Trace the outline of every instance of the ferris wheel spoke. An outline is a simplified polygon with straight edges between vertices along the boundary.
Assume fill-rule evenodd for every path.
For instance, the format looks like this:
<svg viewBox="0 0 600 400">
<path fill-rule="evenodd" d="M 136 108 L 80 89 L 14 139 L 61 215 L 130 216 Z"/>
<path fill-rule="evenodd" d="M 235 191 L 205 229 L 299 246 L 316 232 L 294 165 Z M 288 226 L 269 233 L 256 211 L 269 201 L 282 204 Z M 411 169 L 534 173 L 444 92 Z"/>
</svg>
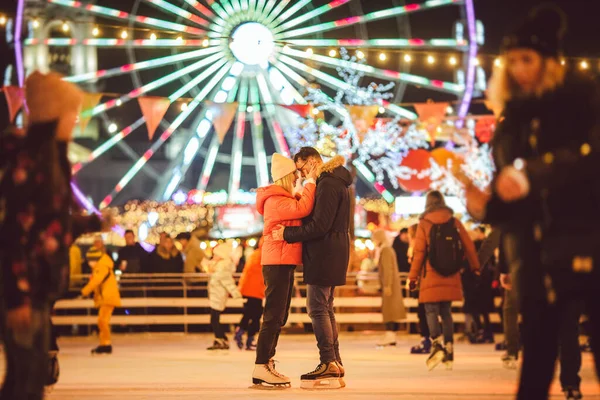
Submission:
<svg viewBox="0 0 600 400">
<path fill-rule="evenodd" d="M 52 38 L 43 40 L 35 39 L 27 39 L 23 42 L 26 46 L 39 45 L 41 44 L 49 46 L 60 47 L 68 47 L 78 45 L 100 47 L 126 47 L 141 48 L 164 47 L 207 47 L 204 40 L 190 39 L 144 39 L 128 40 L 109 38 L 105 38 L 85 39 L 81 40 L 68 38 Z M 219 44 L 220 40 L 211 39 L 208 43 L 209 47 Z"/>
<path fill-rule="evenodd" d="M 164 0 L 144 0 L 161 9 L 166 11 L 176 16 L 181 17 L 194 23 L 205 28 L 208 28 L 211 22 L 190 12 L 172 4 Z"/>
<path fill-rule="evenodd" d="M 352 163 L 356 168 L 357 173 L 379 193 L 384 199 L 390 203 L 396 200 L 392 193 L 387 190 L 384 185 L 377 182 L 375 176 L 367 166 L 359 160 L 353 160 Z"/>
<path fill-rule="evenodd" d="M 390 70 L 386 70 L 355 62 L 314 54 L 308 54 L 308 53 L 284 47 L 281 52 L 289 55 L 306 60 L 312 60 L 322 65 L 326 65 L 344 68 L 350 68 L 354 70 L 363 72 L 367 75 L 384 79 L 402 81 L 411 84 L 416 85 L 438 91 L 459 95 L 464 91 L 464 87 L 454 83 L 437 80 L 431 80 L 427 78 L 411 74 Z"/>
<path fill-rule="evenodd" d="M 183 0 L 192 7 L 199 13 L 204 16 L 211 18 L 215 16 L 215 15 L 209 8 L 205 6 L 201 3 L 196 0 Z"/>
<path fill-rule="evenodd" d="M 221 67 L 221 69 L 188 105 L 188 107 L 179 114 L 165 131 L 161 134 L 159 138 L 144 154 L 133 166 L 130 170 L 128 170 L 113 190 L 100 204 L 100 208 L 104 208 L 110 204 L 114 198 L 133 178 L 162 145 L 168 140 L 175 131 L 192 113 L 200 104 L 206 96 L 223 77 L 227 72 L 229 66 L 228 64 Z M 218 69 L 222 63 L 216 63 L 204 72 L 206 79 Z M 222 60 L 224 64 L 227 61 Z"/>
<path fill-rule="evenodd" d="M 268 165 L 264 143 L 263 131 L 264 132 L 258 88 L 255 80 L 250 80 L 250 100 L 253 111 L 251 124 L 252 142 L 255 159 L 257 163 L 255 170 L 258 187 L 265 186 L 269 183 L 268 169 Z"/>
<path fill-rule="evenodd" d="M 151 82 L 139 88 L 135 89 L 127 94 L 99 105 L 91 109 L 85 110 L 81 113 L 82 117 L 92 117 L 113 108 L 121 105 L 144 94 L 163 86 L 181 77 L 186 74 L 197 70 L 218 61 L 222 58 L 220 54 L 214 54 L 187 67 Z"/>
<path fill-rule="evenodd" d="M 435 48 L 454 49 L 464 51 L 468 49 L 468 42 L 464 41 L 459 41 L 455 39 L 438 38 L 432 39 L 421 39 L 415 38 L 413 39 L 371 39 L 367 40 L 355 39 L 294 39 L 286 40 L 284 43 L 295 46 L 318 47 L 328 47 L 332 46 L 347 47 L 360 47 L 383 48 L 414 49 L 425 48 Z"/>
<path fill-rule="evenodd" d="M 241 12 L 241 5 L 240 0 L 231 0 L 232 2 L 233 8 L 235 13 L 237 13 Z"/>
<path fill-rule="evenodd" d="M 163 57 L 131 64 L 127 64 L 122 66 L 104 70 L 67 77 L 64 80 L 75 83 L 77 83 L 101 79 L 122 75 L 134 71 L 139 71 L 166 65 L 172 64 L 176 62 L 192 59 L 209 55 L 217 52 L 219 50 L 215 48 L 209 48 Z"/>
<path fill-rule="evenodd" d="M 275 114 L 275 108 L 269 87 L 263 71 L 260 72 L 256 77 L 262 100 L 266 110 L 265 116 L 269 126 L 271 135 L 274 142 L 276 151 L 288 157 L 291 155 L 281 126 L 274 118 Z"/>
<path fill-rule="evenodd" d="M 268 0 L 268 1 L 263 11 L 263 16 L 264 14 L 263 22 L 264 20 L 265 24 L 270 15 L 277 2 L 277 0 Z"/>
<path fill-rule="evenodd" d="M 300 16 L 296 18 L 286 22 L 281 25 L 277 26 L 273 31 L 277 33 L 286 30 L 327 12 L 343 5 L 347 3 L 352 0 L 334 0 L 329 3 L 319 7 L 311 11 L 307 12 Z"/>
<path fill-rule="evenodd" d="M 221 3 L 222 7 L 224 8 L 230 18 L 232 16 L 236 13 L 235 12 L 231 3 L 229 0 L 222 0 Z"/>
<path fill-rule="evenodd" d="M 465 0 L 428 0 L 421 4 L 414 4 L 377 11 L 360 16 L 355 16 L 298 29 L 284 32 L 280 34 L 284 38 L 288 38 L 329 31 L 343 27 L 354 25 L 360 23 L 364 23 L 398 16 L 439 7 L 462 3 Z"/>
<path fill-rule="evenodd" d="M 300 0 L 288 9 L 275 20 L 279 23 L 283 22 L 290 18 L 290 17 L 296 13 L 301 9 L 308 4 L 312 2 L 312 0 Z"/>
<path fill-rule="evenodd" d="M 306 104 L 306 100 L 304 98 L 289 81 L 279 70 L 273 66 L 269 70 L 269 78 L 272 86 L 277 87 L 279 82 L 283 88 L 281 89 L 281 93 L 286 93 L 285 99 L 293 98 L 297 104 Z M 282 102 L 286 104 L 291 104 L 291 102 Z"/>
<path fill-rule="evenodd" d="M 152 26 L 152 27 L 193 34 L 198 35 L 202 35 L 207 33 L 207 31 L 202 29 L 192 27 L 155 18 L 133 15 L 126 12 L 106 7 L 89 4 L 84 4 L 78 1 L 68 0 L 48 0 L 49 3 L 71 8 L 86 10 L 91 13 L 115 19 L 135 22 L 144 25 Z"/>
<path fill-rule="evenodd" d="M 238 98 L 239 105 L 237 114 L 232 147 L 232 152 L 231 152 L 233 159 L 231 166 L 230 176 L 228 188 L 228 201 L 233 203 L 235 196 L 239 190 L 242 167 L 243 153 L 243 142 L 245 131 L 246 113 L 248 98 L 248 82 L 245 78 L 241 83 Z"/>
<path fill-rule="evenodd" d="M 291 79 L 298 84 L 300 88 L 305 88 L 309 83 L 308 81 L 289 67 L 287 65 L 277 61 L 274 65 L 274 66 Z M 289 59 L 293 61 L 295 60 Z"/>
<path fill-rule="evenodd" d="M 272 27 L 272 23 L 275 19 L 280 14 L 290 1 L 291 0 L 280 0 L 274 10 L 268 16 L 265 21 L 266 24 Z"/>
</svg>

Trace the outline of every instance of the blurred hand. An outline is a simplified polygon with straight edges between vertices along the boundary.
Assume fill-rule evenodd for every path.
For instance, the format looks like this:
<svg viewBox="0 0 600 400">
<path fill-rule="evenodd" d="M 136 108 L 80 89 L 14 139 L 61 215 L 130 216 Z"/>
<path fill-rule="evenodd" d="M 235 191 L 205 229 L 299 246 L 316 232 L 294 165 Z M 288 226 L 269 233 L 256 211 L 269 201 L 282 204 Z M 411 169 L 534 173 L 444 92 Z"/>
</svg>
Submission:
<svg viewBox="0 0 600 400">
<path fill-rule="evenodd" d="M 285 226 L 281 225 L 277 225 L 272 232 L 271 237 L 276 241 L 283 241 L 284 239 L 284 234 Z"/>
<path fill-rule="evenodd" d="M 409 290 L 411 291 L 415 291 L 417 288 L 417 281 L 415 280 L 410 280 L 408 284 Z"/>
<path fill-rule="evenodd" d="M 308 179 L 312 179 L 316 181 L 318 177 L 317 171 L 318 173 L 318 167 L 314 165 L 308 174 L 306 178 Z"/>
<path fill-rule="evenodd" d="M 470 184 L 466 186 L 465 191 L 467 209 L 470 215 L 476 219 L 481 220 L 485 218 L 486 209 L 488 201 L 489 201 L 490 195 L 479 190 L 476 186 Z"/>
<path fill-rule="evenodd" d="M 500 285 L 506 290 L 512 290 L 512 282 L 509 274 L 500 274 Z"/>
<path fill-rule="evenodd" d="M 529 192 L 529 183 L 527 177 L 523 172 L 518 170 L 511 166 L 502 169 L 496 181 L 495 186 L 496 191 L 501 199 L 506 202 L 513 202 L 526 197 Z"/>
<path fill-rule="evenodd" d="M 14 309 L 9 310 L 6 312 L 6 316 L 7 326 L 11 329 L 15 331 L 21 331 L 25 330 L 29 328 L 31 324 L 32 310 L 30 305 L 26 304 Z"/>
<path fill-rule="evenodd" d="M 384 288 L 383 292 L 384 296 L 388 297 L 392 296 L 393 292 L 392 293 L 392 288 L 390 287 L 384 287 Z"/>
</svg>

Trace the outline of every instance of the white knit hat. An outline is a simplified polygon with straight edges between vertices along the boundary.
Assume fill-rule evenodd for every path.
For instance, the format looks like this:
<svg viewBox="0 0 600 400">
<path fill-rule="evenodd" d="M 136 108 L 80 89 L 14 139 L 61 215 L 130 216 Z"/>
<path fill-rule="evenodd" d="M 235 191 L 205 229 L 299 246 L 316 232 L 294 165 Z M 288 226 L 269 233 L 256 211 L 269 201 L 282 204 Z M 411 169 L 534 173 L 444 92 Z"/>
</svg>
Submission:
<svg viewBox="0 0 600 400">
<path fill-rule="evenodd" d="M 296 166 L 293 160 L 282 155 L 278 153 L 274 153 L 272 157 L 271 166 L 271 172 L 273 181 L 275 182 L 292 173 L 296 172 Z"/>
<path fill-rule="evenodd" d="M 83 93 L 77 86 L 62 79 L 62 75 L 52 72 L 45 74 L 36 71 L 27 78 L 25 86 L 26 94 L 26 100 L 29 111 L 28 122 L 30 124 L 58 121 L 56 136 L 57 140 L 67 141 L 70 140 L 75 121 L 80 111 L 83 99 Z"/>
<path fill-rule="evenodd" d="M 228 242 L 221 243 L 216 246 L 213 250 L 213 254 L 223 259 L 231 259 L 233 255 L 233 248 L 232 244 L 228 241 Z"/>
</svg>

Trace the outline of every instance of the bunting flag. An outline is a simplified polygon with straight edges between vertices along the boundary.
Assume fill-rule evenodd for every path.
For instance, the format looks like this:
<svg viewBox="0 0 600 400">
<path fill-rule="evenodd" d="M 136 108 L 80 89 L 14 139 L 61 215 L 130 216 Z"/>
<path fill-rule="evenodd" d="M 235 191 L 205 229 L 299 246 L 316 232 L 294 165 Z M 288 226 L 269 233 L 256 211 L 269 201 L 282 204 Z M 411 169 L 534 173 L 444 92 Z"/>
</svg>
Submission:
<svg viewBox="0 0 600 400">
<path fill-rule="evenodd" d="M 313 105 L 309 104 L 293 104 L 291 105 L 279 105 L 282 107 L 294 112 L 304 118 L 308 118 L 308 117 L 312 116 L 313 109 Z"/>
<path fill-rule="evenodd" d="M 374 121 L 379 112 L 379 105 L 371 105 L 367 106 L 361 105 L 348 105 L 345 106 L 349 113 L 355 127 L 356 127 L 361 143 L 365 133 L 366 133 L 373 124 Z"/>
<path fill-rule="evenodd" d="M 228 103 L 217 103 L 210 101 L 205 102 L 207 108 L 209 108 L 212 113 L 212 120 L 215 131 L 219 139 L 221 145 L 232 123 L 238 108 L 238 102 Z"/>
<path fill-rule="evenodd" d="M 147 127 L 149 141 L 152 140 L 158 126 L 165 114 L 171 103 L 169 99 L 167 98 L 151 96 L 147 96 L 143 97 L 139 97 L 138 102 Z"/>
<path fill-rule="evenodd" d="M 23 105 L 24 101 L 24 89 L 17 86 L 5 86 L 3 89 L 7 102 L 10 121 L 12 124 L 18 112 Z"/>
<path fill-rule="evenodd" d="M 82 104 L 82 111 L 93 109 L 98 104 L 102 97 L 102 93 L 84 93 Z M 83 117 L 80 113 L 79 120 L 80 131 L 83 135 L 88 124 L 92 117 L 91 115 Z"/>
<path fill-rule="evenodd" d="M 421 122 L 429 133 L 432 144 L 434 144 L 436 140 L 437 129 L 447 113 L 449 103 L 445 102 L 439 103 L 430 102 L 426 103 L 416 103 L 414 106 L 419 116 Z"/>
</svg>

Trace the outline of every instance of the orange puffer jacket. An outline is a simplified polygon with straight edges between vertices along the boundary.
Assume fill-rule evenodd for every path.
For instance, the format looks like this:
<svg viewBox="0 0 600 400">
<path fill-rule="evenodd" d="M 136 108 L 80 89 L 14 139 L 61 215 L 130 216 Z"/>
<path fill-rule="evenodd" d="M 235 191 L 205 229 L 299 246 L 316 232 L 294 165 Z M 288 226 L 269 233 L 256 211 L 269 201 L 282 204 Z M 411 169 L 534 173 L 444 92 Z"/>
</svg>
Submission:
<svg viewBox="0 0 600 400">
<path fill-rule="evenodd" d="M 281 187 L 276 185 L 272 185 L 260 188 L 257 191 L 256 203 L 258 212 L 264 216 L 264 243 L 262 253 L 262 265 L 293 265 L 297 266 L 302 264 L 302 243 L 288 243 L 283 240 L 276 241 L 272 238 L 271 233 L 277 225 L 292 226 L 301 226 L 302 222 L 301 219 L 311 214 L 313 208 L 316 186 L 314 183 L 308 183 L 304 188 L 301 196 L 298 200 L 291 194 Z"/>
<path fill-rule="evenodd" d="M 265 287 L 261 261 L 263 240 L 261 238 L 261 243 L 257 249 L 249 256 L 245 264 L 238 286 L 242 296 L 263 299 L 265 298 Z"/>
</svg>

